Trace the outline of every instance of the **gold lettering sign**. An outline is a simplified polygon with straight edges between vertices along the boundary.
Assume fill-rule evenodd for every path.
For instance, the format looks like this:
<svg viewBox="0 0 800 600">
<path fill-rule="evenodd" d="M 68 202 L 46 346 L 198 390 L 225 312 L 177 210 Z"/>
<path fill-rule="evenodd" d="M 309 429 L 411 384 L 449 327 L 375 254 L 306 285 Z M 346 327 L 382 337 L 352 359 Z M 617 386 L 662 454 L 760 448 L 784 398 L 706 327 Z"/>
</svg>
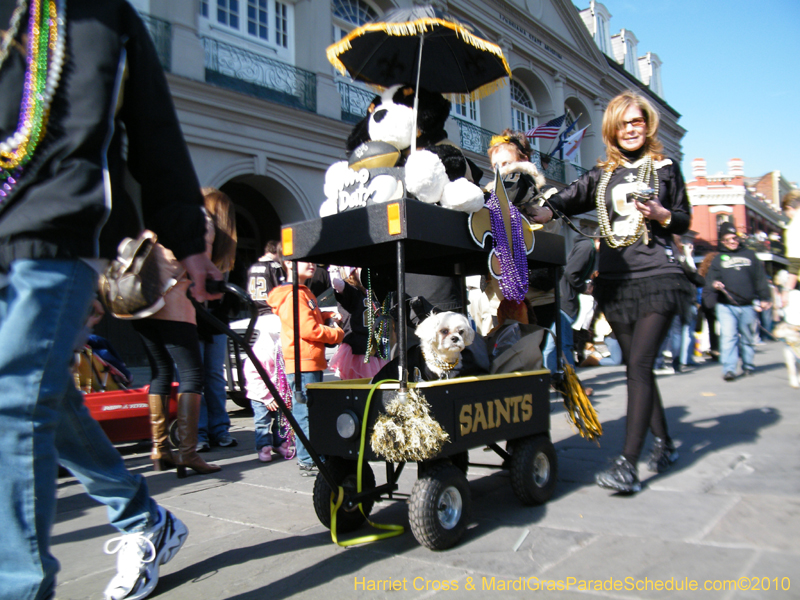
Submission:
<svg viewBox="0 0 800 600">
<path fill-rule="evenodd" d="M 460 432 L 462 437 L 483 430 L 489 430 L 499 428 L 506 424 L 513 424 L 529 421 L 533 416 L 532 394 L 521 395 L 466 404 L 461 407 L 459 418 Z"/>
</svg>

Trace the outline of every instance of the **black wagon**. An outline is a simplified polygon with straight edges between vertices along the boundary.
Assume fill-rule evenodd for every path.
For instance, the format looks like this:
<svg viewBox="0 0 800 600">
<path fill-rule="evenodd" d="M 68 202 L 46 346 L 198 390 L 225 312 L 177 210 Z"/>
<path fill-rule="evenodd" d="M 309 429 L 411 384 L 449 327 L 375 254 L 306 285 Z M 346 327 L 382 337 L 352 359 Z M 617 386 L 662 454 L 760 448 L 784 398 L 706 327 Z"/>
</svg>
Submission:
<svg viewBox="0 0 800 600">
<path fill-rule="evenodd" d="M 431 382 L 409 383 L 406 357 L 400 352 L 400 382 L 382 384 L 372 392 L 369 410 L 365 410 L 372 386 L 368 380 L 347 380 L 307 385 L 310 453 L 320 469 L 314 487 L 314 507 L 322 524 L 332 527 L 331 494 L 343 487 L 344 497 L 335 515 L 338 532 L 355 530 L 366 520 L 376 499 L 408 498 L 410 526 L 415 537 L 424 546 L 438 551 L 455 545 L 463 535 L 469 520 L 471 501 L 466 473 L 470 448 L 489 447 L 503 458 L 503 467 L 510 469 L 512 489 L 524 505 L 546 503 L 556 487 L 557 460 L 550 436 L 550 371 L 542 370 L 465 377 Z M 371 268 L 396 266 L 398 298 L 405 298 L 405 272 L 454 276 L 485 274 L 489 250 L 476 245 L 468 230 L 468 215 L 409 199 L 379 203 L 321 218 L 287 225 L 282 229 L 283 255 L 290 260 Z M 406 463 L 393 463 L 376 456 L 362 437 L 369 439 L 374 423 L 390 400 L 412 389 L 423 393 L 433 416 L 450 438 L 435 458 L 417 463 L 418 477 L 409 495 L 398 492 L 398 480 Z M 565 259 L 564 237 L 538 230 L 534 234 L 534 248 L 528 256 L 529 266 L 551 268 L 554 282 Z M 386 483 L 377 484 L 369 462 L 385 461 Z M 399 326 L 397 347 L 406 349 L 406 328 Z M 405 302 L 398 302 L 398 323 L 406 323 Z M 361 491 L 356 490 L 360 460 Z"/>
</svg>

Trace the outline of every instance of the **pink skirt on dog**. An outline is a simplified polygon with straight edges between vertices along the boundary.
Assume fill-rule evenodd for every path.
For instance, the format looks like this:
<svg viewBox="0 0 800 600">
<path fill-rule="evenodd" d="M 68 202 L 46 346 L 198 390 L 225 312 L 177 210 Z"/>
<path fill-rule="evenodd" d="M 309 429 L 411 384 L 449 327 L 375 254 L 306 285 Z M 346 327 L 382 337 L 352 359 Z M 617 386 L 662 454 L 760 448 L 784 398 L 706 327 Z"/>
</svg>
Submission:
<svg viewBox="0 0 800 600">
<path fill-rule="evenodd" d="M 389 361 L 374 356 L 370 357 L 369 362 L 364 363 L 364 355 L 354 355 L 349 344 L 341 343 L 329 362 L 329 369 L 334 372 L 336 376 L 343 380 L 348 379 L 360 379 L 367 378 L 371 379 Z"/>
</svg>

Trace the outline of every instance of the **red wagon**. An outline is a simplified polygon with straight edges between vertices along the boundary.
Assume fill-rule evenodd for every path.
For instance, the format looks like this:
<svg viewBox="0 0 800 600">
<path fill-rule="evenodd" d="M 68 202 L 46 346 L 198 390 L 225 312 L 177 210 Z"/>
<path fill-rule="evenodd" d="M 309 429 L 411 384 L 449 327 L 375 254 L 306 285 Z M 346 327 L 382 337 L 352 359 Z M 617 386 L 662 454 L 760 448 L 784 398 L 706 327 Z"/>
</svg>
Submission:
<svg viewBox="0 0 800 600">
<path fill-rule="evenodd" d="M 132 442 L 151 439 L 151 431 L 148 401 L 149 386 L 137 389 L 87 393 L 83 397 L 92 417 L 97 420 L 112 443 Z M 177 383 L 173 383 L 169 403 L 169 432 L 171 441 L 176 444 L 175 430 L 177 426 Z"/>
</svg>

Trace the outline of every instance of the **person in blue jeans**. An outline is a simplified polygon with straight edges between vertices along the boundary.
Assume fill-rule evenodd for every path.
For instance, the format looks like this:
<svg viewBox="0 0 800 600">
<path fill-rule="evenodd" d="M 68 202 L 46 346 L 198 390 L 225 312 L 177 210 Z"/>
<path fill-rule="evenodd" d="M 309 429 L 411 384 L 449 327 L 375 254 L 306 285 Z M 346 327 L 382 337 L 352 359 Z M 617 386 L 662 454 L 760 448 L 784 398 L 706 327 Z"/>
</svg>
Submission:
<svg viewBox="0 0 800 600">
<path fill-rule="evenodd" d="M 754 359 L 755 352 L 754 339 L 758 318 L 753 302 L 759 302 L 762 311 L 771 308 L 771 293 L 768 286 L 764 267 L 753 250 L 742 248 L 734 224 L 724 221 L 719 228 L 719 254 L 712 262 L 706 278 L 710 287 L 715 293 L 713 299 L 716 303 L 716 314 L 720 327 L 721 360 L 724 381 L 734 381 L 740 357 L 745 375 L 753 375 L 755 370 Z"/>
<path fill-rule="evenodd" d="M 135 10 L 124 0 L 70 0 L 68 15 L 63 1 L 30 0 L 26 11 L 24 3 L 0 2 L 0 25 L 12 41 L 0 69 L 0 137 L 14 152 L 4 149 L 0 169 L 4 184 L 0 197 L 0 457 L 3 485 L 0 491 L 0 521 L 3 531 L 0 553 L 0 600 L 42 600 L 54 597 L 58 564 L 49 547 L 55 513 L 58 464 L 70 469 L 93 498 L 107 506 L 110 523 L 122 534 L 106 551 L 117 554 L 117 572 L 104 592 L 105 599 L 146 598 L 156 586 L 160 566 L 173 558 L 189 534 L 182 522 L 154 502 L 141 475 L 128 473 L 122 459 L 88 411 L 69 371 L 94 295 L 97 275 L 124 237 L 135 237 L 141 229 L 133 201 L 122 189 L 125 161 L 133 178 L 141 184 L 141 210 L 149 226 L 182 263 L 196 284 L 195 298 L 206 300 L 204 280 L 222 276 L 204 254 L 205 219 L 198 183 L 151 37 Z M 51 44 L 36 44 L 37 31 Z"/>
<path fill-rule="evenodd" d="M 226 335 L 217 333 L 202 320 L 198 325 L 198 333 L 200 337 L 200 349 L 203 362 L 204 385 L 199 417 L 197 452 L 208 452 L 211 446 L 233 447 L 239 444 L 230 434 L 231 421 L 226 408 L 227 398 L 224 373 L 225 357 L 228 348 Z M 215 223 L 215 235 L 211 253 L 211 260 L 224 275 L 233 270 L 238 239 L 236 228 L 235 208 L 227 194 L 215 188 L 207 187 L 202 189 L 206 211 Z M 221 300 L 209 303 L 209 309 L 213 315 L 226 324 L 229 322 L 230 296 L 226 296 Z"/>
</svg>

